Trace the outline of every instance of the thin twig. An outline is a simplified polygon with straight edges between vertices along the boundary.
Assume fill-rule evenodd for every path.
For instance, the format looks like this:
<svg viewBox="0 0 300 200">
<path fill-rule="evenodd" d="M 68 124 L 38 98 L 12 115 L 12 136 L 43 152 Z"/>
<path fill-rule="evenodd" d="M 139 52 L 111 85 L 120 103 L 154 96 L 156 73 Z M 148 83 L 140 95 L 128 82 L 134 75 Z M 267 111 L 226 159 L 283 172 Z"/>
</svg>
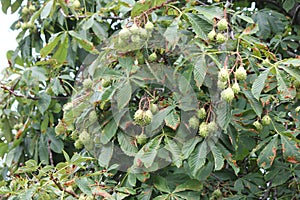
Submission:
<svg viewBox="0 0 300 200">
<path fill-rule="evenodd" d="M 20 94 L 14 93 L 16 92 L 12 89 L 11 89 L 4 85 L 1 85 L 0 88 L 1 88 L 6 91 L 8 91 L 8 92 L 16 97 L 24 98 L 34 100 L 38 100 L 41 98 L 39 97 L 31 96 L 27 96 Z M 51 96 L 51 99 L 62 100 L 66 100 L 70 98 L 68 96 L 64 97 L 55 96 Z"/>
<path fill-rule="evenodd" d="M 51 173 L 50 178 L 55 184 L 59 189 L 60 190 L 65 192 L 71 195 L 76 198 L 79 198 L 79 196 L 75 193 L 74 192 L 69 190 L 65 188 L 54 178 L 52 174 Z"/>
<path fill-rule="evenodd" d="M 51 149 L 51 145 L 50 147 L 51 143 L 51 140 L 48 140 L 48 145 L 47 143 L 48 149 L 49 157 L 51 165 L 54 166 L 53 155 Z"/>
</svg>

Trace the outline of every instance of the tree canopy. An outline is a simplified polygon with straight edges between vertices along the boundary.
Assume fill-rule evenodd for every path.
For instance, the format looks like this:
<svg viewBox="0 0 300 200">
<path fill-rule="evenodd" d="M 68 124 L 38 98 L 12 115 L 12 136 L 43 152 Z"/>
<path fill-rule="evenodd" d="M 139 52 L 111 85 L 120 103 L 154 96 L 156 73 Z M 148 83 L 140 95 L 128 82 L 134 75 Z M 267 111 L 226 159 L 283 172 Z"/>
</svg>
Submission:
<svg viewBox="0 0 300 200">
<path fill-rule="evenodd" d="M 1 159 L 0 199 L 126 199 L 130 200 L 225 199 L 300 199 L 300 151 L 299 147 L 300 119 L 300 0 L 228 1 L 124 0 L 27 0 L 1 0 L 3 13 L 18 12 L 19 18 L 10 28 L 19 32 L 17 37 L 18 47 L 6 53 L 9 67 L 2 72 L 3 78 L 0 83 L 0 155 Z"/>
</svg>

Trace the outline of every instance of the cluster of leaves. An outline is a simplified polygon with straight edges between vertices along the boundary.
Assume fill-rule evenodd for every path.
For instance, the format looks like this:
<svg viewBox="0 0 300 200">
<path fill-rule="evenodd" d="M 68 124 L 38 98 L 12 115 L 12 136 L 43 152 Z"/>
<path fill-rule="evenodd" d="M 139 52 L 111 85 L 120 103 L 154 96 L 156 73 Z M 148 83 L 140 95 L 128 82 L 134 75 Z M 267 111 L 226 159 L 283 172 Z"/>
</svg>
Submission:
<svg viewBox="0 0 300 200">
<path fill-rule="evenodd" d="M 181 2 L 169 0 L 145 1 L 122 0 L 118 1 L 97 0 L 67 1 L 58 0 L 38 1 L 26 1 L 26 5 L 20 0 L 13 2 L 4 0 L 1 8 L 6 13 L 9 7 L 13 13 L 19 10 L 20 18 L 11 27 L 20 30 L 17 40 L 19 45 L 16 50 L 7 52 L 10 67 L 3 72 L 4 78 L 1 82 L 0 128 L 1 132 L 0 155 L 2 159 L 0 196 L 11 199 L 48 199 L 60 197 L 70 199 L 218 199 L 299 198 L 300 156 L 299 144 L 300 116 L 300 59 L 299 54 L 300 28 L 280 10 L 267 8 L 252 10 L 247 10 L 248 0 L 235 3 L 196 1 Z M 287 12 L 298 3 L 293 0 L 285 0 L 283 9 Z"/>
</svg>

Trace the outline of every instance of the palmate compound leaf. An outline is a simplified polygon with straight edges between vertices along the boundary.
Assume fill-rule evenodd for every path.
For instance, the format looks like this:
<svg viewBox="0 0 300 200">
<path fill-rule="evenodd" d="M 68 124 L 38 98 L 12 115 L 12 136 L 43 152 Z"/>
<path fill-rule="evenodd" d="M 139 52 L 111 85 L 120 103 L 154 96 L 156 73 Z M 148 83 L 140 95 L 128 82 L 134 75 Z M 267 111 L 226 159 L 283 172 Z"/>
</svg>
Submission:
<svg viewBox="0 0 300 200">
<path fill-rule="evenodd" d="M 259 166 L 265 169 L 267 169 L 271 167 L 276 156 L 276 152 L 278 147 L 278 135 L 274 135 L 272 139 L 265 147 L 260 153 L 258 157 L 257 162 Z"/>
</svg>

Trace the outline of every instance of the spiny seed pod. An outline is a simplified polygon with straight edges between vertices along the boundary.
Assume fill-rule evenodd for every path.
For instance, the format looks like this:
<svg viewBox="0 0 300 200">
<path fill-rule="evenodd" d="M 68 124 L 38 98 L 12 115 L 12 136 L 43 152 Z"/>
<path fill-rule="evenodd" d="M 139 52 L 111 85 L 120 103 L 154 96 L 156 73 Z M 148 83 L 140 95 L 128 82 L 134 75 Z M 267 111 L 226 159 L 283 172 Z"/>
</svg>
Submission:
<svg viewBox="0 0 300 200">
<path fill-rule="evenodd" d="M 229 77 L 229 74 L 228 69 L 223 68 L 222 67 L 218 73 L 218 80 L 222 81 L 223 82 L 227 81 Z"/>
<path fill-rule="evenodd" d="M 214 190 L 214 192 L 212 193 L 212 197 L 213 196 L 216 198 L 218 198 L 222 196 L 222 191 L 221 193 L 220 189 L 218 189 Z"/>
<path fill-rule="evenodd" d="M 21 29 L 24 30 L 28 29 L 28 24 L 29 23 L 25 22 L 21 24 Z"/>
<path fill-rule="evenodd" d="M 242 66 L 241 66 L 236 70 L 235 75 L 235 76 L 237 80 L 241 80 L 241 81 L 246 79 L 247 77 L 247 73 L 244 67 Z"/>
<path fill-rule="evenodd" d="M 76 140 L 78 139 L 78 132 L 77 131 L 73 131 L 71 134 L 71 139 L 75 141 Z"/>
<path fill-rule="evenodd" d="M 141 40 L 139 35 L 133 35 L 132 34 L 131 39 L 132 42 L 138 44 L 136 43 L 140 43 Z"/>
<path fill-rule="evenodd" d="M 240 92 L 240 88 L 238 83 L 236 81 L 232 86 L 232 87 L 234 94 L 238 94 Z"/>
<path fill-rule="evenodd" d="M 152 122 L 153 116 L 152 112 L 149 110 L 147 110 L 144 114 L 144 123 L 145 121 L 144 126 L 148 125 Z"/>
<path fill-rule="evenodd" d="M 223 43 L 226 41 L 226 37 L 221 33 L 218 33 L 216 37 L 217 44 L 218 43 L 220 44 Z"/>
<path fill-rule="evenodd" d="M 262 124 L 258 121 L 255 121 L 253 124 L 258 131 L 262 130 L 263 128 Z"/>
<path fill-rule="evenodd" d="M 215 121 L 212 121 L 207 124 L 209 133 L 212 133 L 216 131 L 218 127 Z"/>
<path fill-rule="evenodd" d="M 208 126 L 206 122 L 202 122 L 199 127 L 199 135 L 205 138 L 206 137 L 210 134 L 209 133 Z"/>
<path fill-rule="evenodd" d="M 139 34 L 140 30 L 138 26 L 135 24 L 133 24 L 129 29 L 131 33 L 135 34 Z"/>
<path fill-rule="evenodd" d="M 190 118 L 188 122 L 189 123 L 189 127 L 193 128 L 194 129 L 200 128 L 199 127 L 199 119 L 195 116 L 194 116 Z"/>
<path fill-rule="evenodd" d="M 90 140 L 90 134 L 85 130 L 83 131 L 79 134 L 79 140 L 84 144 L 89 142 Z"/>
<path fill-rule="evenodd" d="M 136 124 L 141 125 L 143 122 L 144 115 L 144 111 L 142 109 L 138 109 L 135 113 L 134 116 L 134 120 Z"/>
<path fill-rule="evenodd" d="M 89 121 L 93 122 L 97 121 L 98 117 L 96 111 L 94 111 L 94 110 L 90 112 L 89 115 Z"/>
<path fill-rule="evenodd" d="M 30 11 L 28 7 L 27 8 L 26 6 L 22 8 L 22 14 L 26 15 L 29 14 Z"/>
<path fill-rule="evenodd" d="M 63 111 L 65 112 L 71 110 L 73 107 L 73 103 L 69 102 L 67 103 L 63 106 Z"/>
<path fill-rule="evenodd" d="M 218 88 L 222 89 L 226 89 L 227 85 L 227 81 L 224 82 L 220 80 L 218 80 L 217 83 Z"/>
<path fill-rule="evenodd" d="M 124 28 L 118 33 L 119 37 L 123 40 L 128 40 L 128 39 L 131 34 L 129 30 L 127 29 L 129 28 L 124 27 L 126 28 Z"/>
<path fill-rule="evenodd" d="M 293 85 L 296 89 L 300 89 L 300 81 L 297 79 L 293 81 Z"/>
<path fill-rule="evenodd" d="M 271 119 L 269 115 L 265 115 L 262 119 L 261 122 L 262 120 L 262 125 L 266 125 L 265 126 L 270 124 L 272 120 Z"/>
<path fill-rule="evenodd" d="M 152 31 L 154 28 L 154 26 L 152 22 L 148 21 L 145 25 L 145 29 L 148 31 Z"/>
<path fill-rule="evenodd" d="M 147 30 L 143 28 L 139 28 L 139 34 L 142 38 L 146 38 L 148 35 Z"/>
<path fill-rule="evenodd" d="M 197 110 L 197 116 L 199 119 L 203 119 L 206 118 L 206 113 L 207 115 L 205 108 L 199 108 L 201 109 Z"/>
<path fill-rule="evenodd" d="M 234 98 L 234 93 L 232 89 L 232 87 L 231 89 L 230 87 L 226 89 L 221 92 L 221 98 L 226 101 L 229 102 L 231 102 Z"/>
<path fill-rule="evenodd" d="M 157 104 L 151 103 L 150 105 L 150 109 L 152 113 L 152 114 L 156 114 L 159 110 Z"/>
<path fill-rule="evenodd" d="M 109 87 L 111 83 L 111 80 L 107 79 L 103 79 L 102 82 L 102 86 L 105 88 Z"/>
<path fill-rule="evenodd" d="M 56 135 L 59 135 L 65 132 L 66 130 L 66 129 L 63 123 L 61 122 L 63 121 L 59 121 L 59 122 L 55 128 L 55 131 Z"/>
<path fill-rule="evenodd" d="M 88 78 L 89 79 L 85 79 L 83 82 L 83 85 L 84 89 L 90 89 L 93 85 L 93 81 L 92 80 Z"/>
<path fill-rule="evenodd" d="M 299 112 L 300 110 L 300 106 L 298 106 L 295 108 L 295 112 Z"/>
<path fill-rule="evenodd" d="M 74 0 L 73 5 L 75 8 L 80 8 L 81 4 L 79 0 Z"/>
<path fill-rule="evenodd" d="M 35 6 L 34 5 L 30 5 L 29 8 L 30 11 L 33 12 L 36 10 Z"/>
<path fill-rule="evenodd" d="M 83 147 L 83 143 L 79 140 L 76 140 L 74 144 L 74 147 L 77 149 L 81 149 Z"/>
<path fill-rule="evenodd" d="M 222 19 L 217 23 L 217 27 L 219 31 L 222 31 L 227 29 L 228 27 L 228 23 L 226 19 L 224 18 Z"/>
<path fill-rule="evenodd" d="M 21 23 L 19 22 L 15 24 L 15 29 L 17 29 L 21 28 Z"/>
<path fill-rule="evenodd" d="M 141 135 L 136 136 L 137 144 L 142 145 L 146 143 L 147 141 L 147 136 L 146 135 L 142 133 L 143 134 L 139 134 Z"/>
<path fill-rule="evenodd" d="M 153 61 L 157 60 L 157 55 L 154 51 L 153 53 L 149 55 L 149 61 L 151 62 L 155 62 Z"/>
<path fill-rule="evenodd" d="M 208 36 L 209 40 L 213 41 L 214 40 L 216 35 L 217 35 L 214 29 L 212 29 L 208 34 Z"/>
</svg>

